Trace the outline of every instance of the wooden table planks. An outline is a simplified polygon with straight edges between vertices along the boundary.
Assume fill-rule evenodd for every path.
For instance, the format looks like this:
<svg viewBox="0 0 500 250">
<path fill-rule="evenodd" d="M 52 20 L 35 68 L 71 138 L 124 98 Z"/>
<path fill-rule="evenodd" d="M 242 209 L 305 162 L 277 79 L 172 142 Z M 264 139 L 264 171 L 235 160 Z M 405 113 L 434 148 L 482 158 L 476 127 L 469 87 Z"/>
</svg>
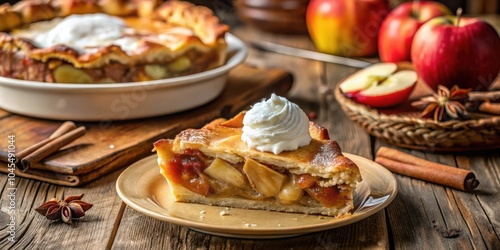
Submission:
<svg viewBox="0 0 500 250">
<path fill-rule="evenodd" d="M 18 242 L 14 245 L 7 240 L 7 232 L 6 223 L 0 223 L 0 249 L 37 249 L 41 248 L 46 249 L 68 248 L 81 249 L 105 249 L 111 236 L 123 203 L 117 195 L 114 187 L 116 179 L 121 171 L 116 171 L 99 179 L 83 188 L 69 188 L 17 177 L 16 182 L 17 186 L 16 199 L 18 203 L 18 209 L 16 209 L 17 227 L 16 238 Z M 52 223 L 32 210 L 45 201 L 54 197 L 60 197 L 85 193 L 84 200 L 95 204 L 91 211 L 100 211 L 90 213 L 71 225 L 56 222 Z M 5 178 L 1 178 L 0 184 L 2 188 L 2 208 L 5 208 L 6 186 L 4 182 Z M 0 217 L 5 218 L 7 212 L 2 210 Z"/>
<path fill-rule="evenodd" d="M 500 245 L 498 228 L 500 224 L 498 212 L 495 212 L 500 205 L 499 185 L 500 157 L 499 152 L 482 152 L 471 154 L 440 154 L 426 153 L 414 150 L 408 150 L 400 149 L 413 155 L 444 164 L 472 170 L 481 182 L 478 188 L 472 193 L 463 192 L 403 176 L 396 174 L 399 190 L 399 194 L 393 202 L 387 209 L 390 227 L 393 235 L 395 249 L 410 249 L 418 243 L 422 248 L 467 249 L 475 248 L 480 249 L 498 249 Z M 377 142 L 375 147 L 384 146 L 390 146 L 384 143 Z"/>
<path fill-rule="evenodd" d="M 19 243 L 13 249 L 36 248 L 40 246 L 50 249 L 76 246 L 77 249 L 289 249 L 484 249 L 500 249 L 500 165 L 500 152 L 485 152 L 440 154 L 402 149 L 408 153 L 434 161 L 462 168 L 468 168 L 475 172 L 481 183 L 474 193 L 462 192 L 396 174 L 399 192 L 394 201 L 384 210 L 359 222 L 339 228 L 285 239 L 263 240 L 238 239 L 213 236 L 150 218 L 124 205 L 117 196 L 114 186 L 119 170 L 81 188 L 67 188 L 19 178 L 17 185 L 24 190 L 19 196 L 22 203 Z M 302 107 L 305 112 L 317 112 L 317 122 L 329 129 L 331 137 L 337 140 L 344 151 L 373 159 L 374 152 L 381 146 L 391 146 L 371 137 L 347 118 L 330 92 L 338 81 L 355 71 L 355 69 L 276 54 L 252 50 L 246 63 L 263 67 L 277 67 L 294 72 L 295 84 L 287 96 Z M 83 191 L 96 205 L 89 215 L 72 225 L 50 223 L 34 213 L 33 208 L 45 199 L 55 196 L 77 194 Z M 312 44 L 307 37 L 266 34 L 247 27 L 240 27 L 233 32 L 245 40 L 260 39 L 313 50 Z M 0 212 L 0 249 L 12 246 L 5 240 L 4 215 Z M 2 208 L 5 207 L 6 178 L 0 178 L 2 190 Z"/>
</svg>

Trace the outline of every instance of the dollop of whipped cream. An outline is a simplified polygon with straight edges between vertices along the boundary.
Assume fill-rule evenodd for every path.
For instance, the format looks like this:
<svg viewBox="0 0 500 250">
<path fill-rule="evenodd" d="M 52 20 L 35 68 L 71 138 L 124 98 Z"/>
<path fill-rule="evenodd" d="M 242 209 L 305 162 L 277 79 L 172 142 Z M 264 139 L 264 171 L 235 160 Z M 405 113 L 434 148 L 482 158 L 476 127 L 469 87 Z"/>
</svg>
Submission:
<svg viewBox="0 0 500 250">
<path fill-rule="evenodd" d="M 262 151 L 272 152 L 278 154 L 285 150 L 295 150 L 300 147 L 309 144 L 311 140 L 309 129 L 309 121 L 307 116 L 299 106 L 283 97 L 273 94 L 270 98 L 255 104 L 245 115 L 243 122 L 243 132 L 241 138 L 249 147 Z"/>
<path fill-rule="evenodd" d="M 63 44 L 73 48 L 79 51 L 84 51 L 90 48 L 109 45 L 116 44 L 127 50 L 127 47 L 132 46 L 130 39 L 124 38 L 123 36 L 127 28 L 124 21 L 122 19 L 104 14 L 98 13 L 96 14 L 72 15 L 65 18 L 51 29 L 43 33 L 37 35 L 34 39 L 35 43 L 42 47 L 51 47 L 58 44 Z"/>
</svg>

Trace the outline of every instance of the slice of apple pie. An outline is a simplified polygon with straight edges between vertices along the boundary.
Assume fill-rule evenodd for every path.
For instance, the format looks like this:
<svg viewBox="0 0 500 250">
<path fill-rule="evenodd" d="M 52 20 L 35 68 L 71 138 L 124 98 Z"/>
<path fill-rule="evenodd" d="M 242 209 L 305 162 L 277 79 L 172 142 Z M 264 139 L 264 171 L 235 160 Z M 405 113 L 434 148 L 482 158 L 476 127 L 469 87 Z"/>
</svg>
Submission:
<svg viewBox="0 0 500 250">
<path fill-rule="evenodd" d="M 349 159 L 343 156 L 337 142 L 330 140 L 326 129 L 313 122 L 309 122 L 304 112 L 294 104 L 281 97 L 273 95 L 269 100 L 256 104 L 249 112 L 243 112 L 229 120 L 217 119 L 200 129 L 188 129 L 181 132 L 173 139 L 162 139 L 153 144 L 158 156 L 158 163 L 176 201 L 240 208 L 327 215 L 337 217 L 349 215 L 353 207 L 353 192 L 361 177 L 357 166 Z"/>
<path fill-rule="evenodd" d="M 68 83 L 99 83 L 132 82 L 154 80 L 202 72 L 224 64 L 226 56 L 226 46 L 225 35 L 228 29 L 208 8 L 181 1 L 136 0 L 25 0 L 11 6 L 7 4 L 0 6 L 0 42 L 0 76 L 34 81 Z"/>
</svg>

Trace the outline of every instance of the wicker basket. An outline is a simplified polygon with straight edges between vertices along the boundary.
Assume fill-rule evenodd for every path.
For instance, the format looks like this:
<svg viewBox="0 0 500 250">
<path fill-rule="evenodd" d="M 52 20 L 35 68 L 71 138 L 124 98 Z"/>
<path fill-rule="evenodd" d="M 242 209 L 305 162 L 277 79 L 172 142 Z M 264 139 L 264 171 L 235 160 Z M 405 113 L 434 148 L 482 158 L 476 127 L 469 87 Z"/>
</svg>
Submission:
<svg viewBox="0 0 500 250">
<path fill-rule="evenodd" d="M 430 151 L 440 151 L 445 152 L 493 149 L 500 148 L 500 116 L 462 121 L 456 121 L 436 122 L 430 119 L 423 119 L 418 117 L 418 113 L 411 114 L 409 113 L 384 114 L 375 109 L 359 104 L 344 96 L 338 86 L 335 90 L 335 96 L 342 108 L 349 118 L 364 129 L 370 134 L 380 139 L 401 147 Z"/>
</svg>

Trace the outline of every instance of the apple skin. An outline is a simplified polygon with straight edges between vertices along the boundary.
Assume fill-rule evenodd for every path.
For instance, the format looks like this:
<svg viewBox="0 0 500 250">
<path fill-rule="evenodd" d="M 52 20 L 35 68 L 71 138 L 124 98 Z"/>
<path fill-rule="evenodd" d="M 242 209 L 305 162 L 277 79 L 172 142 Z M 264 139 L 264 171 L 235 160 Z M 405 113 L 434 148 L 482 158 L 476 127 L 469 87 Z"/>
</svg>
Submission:
<svg viewBox="0 0 500 250">
<path fill-rule="evenodd" d="M 397 105 L 403 102 L 408 99 L 416 84 L 413 85 L 405 89 L 401 90 L 388 94 L 376 96 L 365 96 L 360 93 L 362 92 L 352 93 L 348 96 L 353 100 L 358 103 L 363 104 L 370 106 L 374 108 L 383 108 L 392 107 Z"/>
<path fill-rule="evenodd" d="M 500 71 L 500 37 L 494 28 L 489 24 L 477 18 L 461 18 L 458 25 L 456 25 L 457 17 L 453 16 L 444 16 L 442 17 L 437 17 L 425 23 L 417 32 L 413 42 L 411 51 L 412 61 L 416 71 L 429 87 L 436 91 L 438 84 L 444 85 L 449 88 L 456 84 L 461 88 L 472 88 L 473 91 L 487 90 L 498 75 Z"/>
<path fill-rule="evenodd" d="M 310 36 L 318 50 L 326 53 L 350 57 L 368 56 L 376 54 L 377 50 L 377 41 L 378 31 L 381 23 L 390 10 L 388 0 L 311 0 L 308 6 L 306 16 L 306 22 Z"/>
<path fill-rule="evenodd" d="M 381 25 L 378 36 L 378 48 L 381 61 L 386 62 L 392 62 L 411 61 L 411 45 L 416 32 L 425 22 L 435 17 L 452 14 L 450 10 L 444 5 L 440 3 L 431 1 L 427 2 L 422 1 L 418 2 L 406 2 L 399 5 L 393 10 L 389 14 L 384 20 Z"/>
<path fill-rule="evenodd" d="M 398 105 L 408 99 L 418 80 L 418 76 L 416 72 L 412 70 L 398 70 L 399 66 L 394 63 L 378 63 L 360 70 L 344 80 L 338 85 L 343 94 L 358 103 L 367 105 L 376 108 L 384 108 Z"/>
</svg>

